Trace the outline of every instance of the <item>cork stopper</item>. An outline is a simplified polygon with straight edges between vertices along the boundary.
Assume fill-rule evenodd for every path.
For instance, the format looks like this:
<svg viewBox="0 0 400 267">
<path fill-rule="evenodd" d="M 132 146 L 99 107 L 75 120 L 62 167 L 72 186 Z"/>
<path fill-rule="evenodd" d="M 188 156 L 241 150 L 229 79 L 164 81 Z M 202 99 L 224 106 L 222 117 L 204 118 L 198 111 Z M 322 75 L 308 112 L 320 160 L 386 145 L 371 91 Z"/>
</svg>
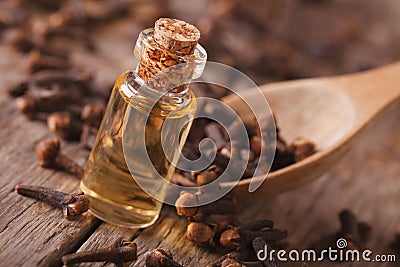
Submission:
<svg viewBox="0 0 400 267">
<path fill-rule="evenodd" d="M 200 36 L 200 31 L 194 26 L 181 20 L 166 18 L 156 20 L 154 30 L 151 35 L 150 40 L 146 40 L 145 45 L 140 45 L 141 49 L 140 61 L 137 70 L 138 75 L 151 87 L 158 90 L 162 90 L 170 88 L 169 92 L 179 92 L 185 90 L 193 75 L 195 68 L 194 64 L 189 67 L 181 64 L 184 63 L 190 63 L 190 59 L 185 56 L 190 56 L 195 54 Z M 141 36 L 142 39 L 147 37 Z"/>
<path fill-rule="evenodd" d="M 193 53 L 200 38 L 200 31 L 194 26 L 186 22 L 180 20 L 168 18 L 159 18 L 155 23 L 154 33 L 153 38 L 156 43 L 168 50 L 177 52 L 185 54 L 189 54 Z"/>
</svg>

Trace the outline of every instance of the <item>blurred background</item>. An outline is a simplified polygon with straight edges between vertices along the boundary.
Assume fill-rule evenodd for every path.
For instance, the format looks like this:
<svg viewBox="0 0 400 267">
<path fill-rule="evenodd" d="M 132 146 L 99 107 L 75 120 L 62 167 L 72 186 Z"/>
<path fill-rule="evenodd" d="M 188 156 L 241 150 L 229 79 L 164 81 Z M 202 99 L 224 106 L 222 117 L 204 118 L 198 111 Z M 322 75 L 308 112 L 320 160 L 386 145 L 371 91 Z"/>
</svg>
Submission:
<svg viewBox="0 0 400 267">
<path fill-rule="evenodd" d="M 39 45 L 46 50 L 55 47 L 66 52 L 72 59 L 73 65 L 98 74 L 96 78 L 100 87 L 109 87 L 121 71 L 134 67 L 132 50 L 138 34 L 143 28 L 152 27 L 156 19 L 163 16 L 183 19 L 197 26 L 202 32 L 201 43 L 209 52 L 209 60 L 221 62 L 237 68 L 246 73 L 258 84 L 274 81 L 353 72 L 363 70 L 385 64 L 400 58 L 400 2 L 395 0 L 348 0 L 206 0 L 198 1 L 176 0 L 142 0 L 128 1 L 106 0 L 75 0 L 65 1 L 39 0 L 35 1 L 21 0 L 1 0 L 0 5 L 0 30 L 3 42 L 17 49 L 27 56 L 32 48 Z"/>
</svg>

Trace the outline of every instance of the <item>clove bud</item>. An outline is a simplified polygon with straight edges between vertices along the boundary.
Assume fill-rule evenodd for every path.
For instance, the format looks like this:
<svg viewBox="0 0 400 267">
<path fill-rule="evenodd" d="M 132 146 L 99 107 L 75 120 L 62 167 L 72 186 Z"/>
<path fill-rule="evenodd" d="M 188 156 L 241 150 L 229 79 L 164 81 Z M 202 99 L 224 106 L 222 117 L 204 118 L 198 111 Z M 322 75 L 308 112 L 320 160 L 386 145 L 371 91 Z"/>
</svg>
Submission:
<svg viewBox="0 0 400 267">
<path fill-rule="evenodd" d="M 54 189 L 43 187 L 38 186 L 24 185 L 20 184 L 15 187 L 15 190 L 18 194 L 36 199 L 63 209 L 63 214 L 65 218 L 70 219 L 85 212 L 89 209 L 89 200 L 85 197 L 83 193 L 73 194 L 68 194 L 63 192 L 52 190 Z"/>
<path fill-rule="evenodd" d="M 75 140 L 79 139 L 82 132 L 82 123 L 78 120 L 74 119 L 70 112 L 55 112 L 50 114 L 47 118 L 47 123 L 49 130 L 66 140 Z"/>
<path fill-rule="evenodd" d="M 316 147 L 315 143 L 309 140 L 302 138 L 296 138 L 291 144 L 289 149 L 292 151 L 295 157 L 296 161 L 300 161 L 310 156 L 316 152 Z"/>
<path fill-rule="evenodd" d="M 200 172 L 196 172 L 192 173 L 192 176 L 198 185 L 200 186 L 208 184 L 214 181 L 218 178 L 221 171 L 217 166 L 213 165 L 212 165 L 209 167 L 204 171 Z"/>
<path fill-rule="evenodd" d="M 192 217 L 196 216 L 197 220 L 206 216 L 216 214 L 232 214 L 234 211 L 234 203 L 232 199 L 227 198 L 223 198 L 216 201 L 207 205 L 199 207 L 200 199 L 204 197 L 202 193 L 198 193 L 194 194 L 186 192 L 183 192 L 180 196 L 175 203 L 178 215 Z"/>
<path fill-rule="evenodd" d="M 187 239 L 193 242 L 198 244 L 202 244 L 206 243 L 211 240 L 214 234 L 214 227 L 211 225 L 201 222 L 190 222 L 187 227 L 186 235 Z"/>
<path fill-rule="evenodd" d="M 158 248 L 148 253 L 146 257 L 146 267 L 183 267 L 182 265 L 176 262 L 173 258 L 172 253 L 168 250 L 160 248 Z"/>
<path fill-rule="evenodd" d="M 267 242 L 273 244 L 277 242 L 282 240 L 287 237 L 287 231 L 282 231 L 277 229 L 273 229 L 273 223 L 269 220 L 260 220 L 253 223 L 246 224 L 241 227 L 231 227 L 222 232 L 219 239 L 219 243 L 223 246 L 229 249 L 236 249 L 240 247 L 246 247 L 250 245 L 253 240 L 257 238 L 261 238 Z"/>
<path fill-rule="evenodd" d="M 71 67 L 70 63 L 65 59 L 62 59 L 58 57 L 46 55 L 42 54 L 39 50 L 32 49 L 27 56 L 25 64 L 25 68 L 27 72 L 32 73 L 39 72 L 37 71 L 48 69 L 65 70 Z"/>
<path fill-rule="evenodd" d="M 83 168 L 74 161 L 65 155 L 60 152 L 60 144 L 59 140 L 55 138 L 56 139 L 45 140 L 40 142 L 36 147 L 36 154 L 39 161 L 40 165 L 45 168 L 62 169 L 74 175 L 78 178 L 82 178 L 83 174 Z"/>
<path fill-rule="evenodd" d="M 88 262 L 110 262 L 114 263 L 118 267 L 128 266 L 129 264 L 137 259 L 137 247 L 136 243 L 124 240 L 125 239 L 120 238 L 112 245 L 108 247 L 103 248 L 89 251 L 80 252 L 63 256 L 62 259 L 64 265 L 68 266 L 79 263 Z"/>
</svg>

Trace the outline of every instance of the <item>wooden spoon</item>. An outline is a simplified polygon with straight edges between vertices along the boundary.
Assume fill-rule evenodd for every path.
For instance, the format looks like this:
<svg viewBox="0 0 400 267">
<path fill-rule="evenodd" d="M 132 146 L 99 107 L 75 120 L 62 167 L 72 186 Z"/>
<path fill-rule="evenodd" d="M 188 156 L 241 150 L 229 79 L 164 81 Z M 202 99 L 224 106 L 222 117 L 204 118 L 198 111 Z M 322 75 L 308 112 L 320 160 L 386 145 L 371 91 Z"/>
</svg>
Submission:
<svg viewBox="0 0 400 267">
<path fill-rule="evenodd" d="M 318 149 L 317 153 L 301 161 L 289 166 L 262 176 L 242 180 L 235 186 L 234 191 L 237 195 L 256 197 L 280 192 L 306 184 L 319 177 L 338 161 L 349 148 L 352 140 L 384 109 L 400 98 L 400 62 L 365 72 L 333 77 L 306 79 L 263 85 L 259 87 L 268 101 L 275 116 L 283 137 L 289 142 L 298 137 L 304 137 L 316 142 Z M 249 110 L 237 96 L 231 95 L 222 99 L 242 117 L 249 116 Z M 262 185 L 253 193 L 249 194 L 249 187 L 251 179 L 265 179 Z M 249 97 L 256 94 L 252 89 L 247 92 Z M 389 133 L 387 138 L 396 138 Z"/>
</svg>

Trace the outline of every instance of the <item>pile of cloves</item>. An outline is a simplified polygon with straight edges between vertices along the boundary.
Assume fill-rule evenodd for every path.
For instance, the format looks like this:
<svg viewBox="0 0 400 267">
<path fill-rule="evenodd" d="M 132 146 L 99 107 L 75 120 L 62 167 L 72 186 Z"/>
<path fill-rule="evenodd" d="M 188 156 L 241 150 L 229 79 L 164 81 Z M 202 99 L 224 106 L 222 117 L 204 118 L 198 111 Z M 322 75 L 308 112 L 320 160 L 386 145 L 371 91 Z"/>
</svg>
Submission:
<svg viewBox="0 0 400 267">
<path fill-rule="evenodd" d="M 30 119 L 45 121 L 49 129 L 58 136 L 63 139 L 69 141 L 80 141 L 82 146 L 89 150 L 92 148 L 96 134 L 104 112 L 106 99 L 94 93 L 92 89 L 93 83 L 93 77 L 89 73 L 73 69 L 59 70 L 48 68 L 34 73 L 28 77 L 28 79 L 19 83 L 9 91 L 12 96 L 16 97 L 15 101 L 18 110 Z"/>
<path fill-rule="evenodd" d="M 262 243 L 262 247 L 269 246 L 282 248 L 288 245 L 283 241 L 287 236 L 287 232 L 275 229 L 272 221 L 268 220 L 259 220 L 254 222 L 243 224 L 237 222 L 235 218 L 235 198 L 229 194 L 218 200 L 207 205 L 199 206 L 202 199 L 207 197 L 207 193 L 200 189 L 195 193 L 183 192 L 175 202 L 176 210 L 178 215 L 187 217 L 188 223 L 186 234 L 187 239 L 197 244 L 214 248 L 226 254 L 216 261 L 208 266 L 210 267 L 231 266 L 274 266 L 269 263 L 265 263 L 258 260 L 256 255 Z M 192 173 L 192 181 L 197 185 L 205 185 L 214 181 L 218 178 L 221 170 L 217 166 L 213 165 L 203 172 Z"/>
<path fill-rule="evenodd" d="M 273 222 L 269 220 L 259 220 L 254 222 L 243 224 L 240 226 L 229 226 L 216 237 L 219 238 L 219 243 L 227 253 L 219 259 L 207 266 L 211 267 L 234 266 L 258 266 L 271 267 L 276 266 L 277 261 L 276 259 L 270 260 L 271 257 L 267 256 L 265 260 L 259 259 L 257 255 L 259 251 L 264 251 L 265 247 L 269 248 L 270 252 L 272 247 L 281 249 L 287 246 L 287 244 L 284 240 L 287 236 L 287 231 L 283 231 L 278 229 L 273 228 Z"/>
<path fill-rule="evenodd" d="M 199 244 L 207 244 L 212 245 L 214 242 L 213 238 L 217 232 L 221 230 L 225 223 L 232 221 L 235 210 L 235 199 L 229 194 L 218 200 L 207 205 L 199 206 L 202 202 L 202 198 L 207 198 L 207 192 L 203 192 L 199 189 L 197 193 L 182 192 L 178 199 L 176 200 L 175 204 L 178 215 L 188 217 L 188 224 L 186 233 L 186 237 L 193 242 Z M 203 172 L 193 174 L 195 183 L 197 185 L 203 185 L 212 182 L 218 178 L 219 172 L 217 167 L 213 165 Z"/>
<path fill-rule="evenodd" d="M 11 94 L 17 98 L 15 99 L 18 110 L 30 119 L 45 121 L 50 130 L 62 139 L 70 141 L 81 141 L 82 146 L 90 150 L 105 108 L 105 99 L 95 97 L 91 95 L 92 78 L 90 74 L 73 70 L 56 70 L 46 69 L 35 73 L 29 76 L 28 80 L 16 85 Z"/>
<path fill-rule="evenodd" d="M 91 27 L 95 24 L 102 23 L 119 18 L 127 12 L 126 3 L 122 1 L 42 1 L 35 2 L 35 8 L 32 9 L 30 1 L 14 1 L 10 0 L 1 2 L 2 15 L 0 19 L 0 31 L 2 42 L 12 47 L 23 54 L 24 65 L 27 77 L 9 89 L 9 94 L 16 98 L 17 109 L 31 119 L 45 121 L 51 131 L 64 140 L 81 142 L 82 146 L 90 150 L 93 144 L 104 110 L 107 96 L 111 88 L 105 87 L 99 90 L 99 86 L 94 84 L 92 74 L 82 70 L 71 62 L 69 56 L 70 52 L 62 46 L 56 44 L 61 38 L 72 39 L 75 43 L 83 42 L 84 46 L 92 50 L 96 48 L 86 33 L 86 26 Z M 36 16 L 35 10 L 40 10 L 45 16 Z"/>
<path fill-rule="evenodd" d="M 274 171 L 303 160 L 317 152 L 316 144 L 310 140 L 300 137 L 289 143 L 282 137 L 277 126 L 279 122 L 272 116 L 263 116 L 259 122 L 254 118 L 239 118 L 223 109 L 214 101 L 209 101 L 205 98 L 202 98 L 197 108 L 196 113 L 204 115 L 194 120 L 186 142 L 182 151 L 183 156 L 192 161 L 197 160 L 204 156 L 202 159 L 212 163 L 221 173 L 226 170 L 227 165 L 231 161 L 235 161 L 235 164 L 246 166 L 241 179 L 252 177 L 254 176 L 257 165 L 264 174 L 269 170 Z M 230 92 L 207 84 L 194 84 L 192 88 L 196 96 L 205 97 L 212 99 L 219 99 Z M 177 176 L 171 180 L 178 185 L 187 186 L 204 185 L 198 183 L 194 174 L 177 168 Z M 240 129 L 243 122 L 247 135 L 247 140 L 241 140 L 242 138 L 235 135 Z M 222 119 L 221 123 L 227 125 L 227 129 L 213 120 L 215 116 Z M 215 145 L 205 142 L 200 143 L 204 138 L 208 138 L 212 140 Z M 275 155 L 272 163 L 268 159 L 264 155 Z M 249 141 L 250 152 L 248 150 L 244 141 Z M 237 171 L 233 169 L 232 177 L 236 177 Z M 209 169 L 204 171 L 205 175 L 211 171 Z M 216 151 L 215 158 L 213 151 L 216 147 Z M 276 147 L 272 146 L 276 139 Z M 182 167 L 192 167 L 182 165 Z"/>
</svg>

